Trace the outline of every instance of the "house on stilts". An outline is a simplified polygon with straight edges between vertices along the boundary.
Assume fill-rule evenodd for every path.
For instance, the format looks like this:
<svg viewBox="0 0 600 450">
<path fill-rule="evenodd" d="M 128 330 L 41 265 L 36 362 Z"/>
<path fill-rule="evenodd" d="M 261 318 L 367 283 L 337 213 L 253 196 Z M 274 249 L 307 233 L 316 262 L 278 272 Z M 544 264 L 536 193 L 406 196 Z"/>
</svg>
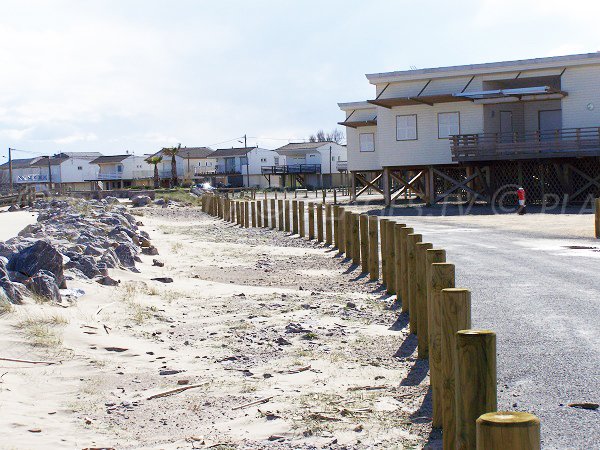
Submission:
<svg viewBox="0 0 600 450">
<path fill-rule="evenodd" d="M 416 198 L 430 204 L 446 201 L 507 201 L 520 185 L 526 189 L 529 203 L 553 201 L 584 202 L 600 194 L 600 53 L 592 53 L 503 62 L 369 74 L 366 79 L 375 86 L 375 98 L 364 101 L 338 104 L 347 116 L 340 124 L 347 127 L 348 166 L 354 199 L 369 189 L 379 190 L 388 206 L 401 197 Z"/>
</svg>

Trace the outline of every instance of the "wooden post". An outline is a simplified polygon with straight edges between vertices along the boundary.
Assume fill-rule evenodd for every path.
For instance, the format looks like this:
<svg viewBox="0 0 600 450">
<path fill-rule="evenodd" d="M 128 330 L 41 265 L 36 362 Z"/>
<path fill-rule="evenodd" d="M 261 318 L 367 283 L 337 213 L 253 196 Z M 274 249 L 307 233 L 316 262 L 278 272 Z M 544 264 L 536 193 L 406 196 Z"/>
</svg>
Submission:
<svg viewBox="0 0 600 450">
<path fill-rule="evenodd" d="M 283 208 L 284 204 L 282 199 L 278 199 L 280 200 L 277 200 L 278 214 L 278 231 L 284 231 L 284 210 Z"/>
<path fill-rule="evenodd" d="M 300 201 L 298 205 L 298 209 L 299 229 L 299 233 L 300 237 L 304 237 L 306 236 L 305 223 L 304 202 L 305 201 Z"/>
<path fill-rule="evenodd" d="M 314 234 L 315 228 L 315 210 L 314 203 L 310 202 L 308 204 L 308 236 L 309 240 L 314 240 L 315 236 L 315 232 Z"/>
<path fill-rule="evenodd" d="M 386 224 L 387 255 L 387 261 L 388 259 L 387 268 L 388 273 L 387 276 L 388 283 L 386 285 L 386 292 L 389 294 L 396 294 L 396 271 L 395 244 L 395 232 L 394 234 L 395 221 L 389 220 Z"/>
<path fill-rule="evenodd" d="M 262 202 L 261 200 L 257 200 L 256 203 L 256 207 L 257 207 L 256 211 L 257 219 L 257 226 L 259 227 L 263 227 L 262 219 L 263 217 L 262 206 Z"/>
<path fill-rule="evenodd" d="M 360 239 L 360 243 L 361 265 L 362 273 L 369 273 L 369 216 L 366 214 L 360 214 L 359 217 Z"/>
<path fill-rule="evenodd" d="M 433 320 L 429 322 L 429 330 L 430 336 L 429 349 L 430 383 L 432 390 L 432 402 L 433 406 L 432 427 L 442 427 L 442 375 L 441 371 L 442 367 L 441 354 L 441 290 L 454 287 L 454 276 L 455 268 L 453 264 L 445 263 L 433 263 L 431 266 L 431 276 L 430 280 L 431 296 L 431 305 L 430 305 L 431 316 Z"/>
<path fill-rule="evenodd" d="M 270 228 L 275 230 L 276 226 L 276 200 L 271 198 L 270 203 Z"/>
<path fill-rule="evenodd" d="M 242 202 L 238 200 L 237 203 L 237 224 L 241 226 L 239 227 L 243 227 L 243 218 L 242 214 L 243 210 L 242 206 Z"/>
<path fill-rule="evenodd" d="M 369 216 L 368 222 L 369 224 L 368 228 L 369 242 L 369 271 L 370 277 L 368 278 L 372 281 L 377 281 L 379 278 L 379 237 L 378 233 L 379 229 L 379 220 L 377 216 Z"/>
<path fill-rule="evenodd" d="M 414 229 L 410 227 L 403 227 L 400 231 L 400 244 L 401 256 L 400 260 L 401 280 L 401 296 L 402 302 L 401 311 L 410 314 L 409 291 L 408 285 L 410 281 L 408 277 L 408 261 L 407 236 L 414 233 Z"/>
<path fill-rule="evenodd" d="M 507 449 L 516 450 L 538 450 L 541 448 L 540 427 L 540 421 L 535 415 L 523 412 L 515 412 L 504 411 L 500 412 L 492 412 L 481 415 L 476 422 L 476 430 L 477 450 L 503 450 Z"/>
<path fill-rule="evenodd" d="M 323 206 L 320 202 L 315 205 L 316 209 L 316 213 L 317 233 L 317 240 L 320 244 L 324 241 L 323 226 Z"/>
<path fill-rule="evenodd" d="M 264 228 L 268 228 L 269 227 L 268 220 L 268 200 L 265 198 L 263 201 L 263 226 Z M 266 197 L 266 193 L 265 191 L 265 195 Z"/>
<path fill-rule="evenodd" d="M 428 358 L 429 338 L 428 323 L 427 300 L 426 269 L 426 251 L 434 247 L 431 243 L 418 242 L 416 245 L 416 256 L 415 260 L 416 274 L 416 299 L 417 319 L 418 341 L 418 358 L 423 359 Z"/>
<path fill-rule="evenodd" d="M 395 276 L 394 283 L 394 287 L 396 295 L 396 302 L 400 302 L 402 298 L 401 293 L 402 295 L 401 278 L 402 280 L 401 254 L 402 256 L 401 247 L 401 229 L 407 226 L 405 225 L 407 224 L 395 223 L 393 229 L 394 256 Z"/>
<path fill-rule="evenodd" d="M 600 238 L 600 198 L 596 198 L 595 201 L 595 236 L 597 239 Z"/>
<path fill-rule="evenodd" d="M 407 257 L 408 291 L 409 315 L 409 325 L 410 333 L 414 334 L 418 334 L 417 318 L 418 314 L 417 304 L 416 281 L 417 274 L 416 257 L 416 244 L 422 241 L 422 234 L 407 234 Z"/>
<path fill-rule="evenodd" d="M 290 201 L 285 199 L 284 204 L 284 210 L 285 230 L 286 232 L 290 232 L 291 230 L 290 208 Z M 284 195 L 285 193 L 287 191 L 284 191 Z"/>
<path fill-rule="evenodd" d="M 347 259 L 352 259 L 353 255 L 353 213 L 349 211 L 345 211 L 344 218 L 345 232 L 344 230 L 345 242 L 345 255 Z"/>
<path fill-rule="evenodd" d="M 339 215 L 338 228 L 339 228 L 338 233 L 338 253 L 343 254 L 345 250 L 345 242 L 346 244 L 345 235 L 345 211 L 343 207 L 339 207 L 338 211 Z"/>
<path fill-rule="evenodd" d="M 457 443 L 460 449 L 476 449 L 476 420 L 483 414 L 497 410 L 497 383 L 496 360 L 496 334 L 488 330 L 460 330 L 456 336 L 457 367 L 455 388 L 456 394 Z"/>
<path fill-rule="evenodd" d="M 332 237 L 333 233 L 332 210 L 332 204 L 325 204 L 325 241 L 326 245 L 332 245 L 333 241 Z"/>
<path fill-rule="evenodd" d="M 450 288 L 441 290 L 441 353 L 442 369 L 441 373 L 442 397 L 443 446 L 444 450 L 453 450 L 457 449 L 456 428 L 455 377 L 456 367 L 456 332 L 471 328 L 471 295 L 469 289 Z"/>
<path fill-rule="evenodd" d="M 257 203 L 256 201 L 252 201 L 252 226 L 254 229 L 257 225 Z"/>
<path fill-rule="evenodd" d="M 332 209 L 333 215 L 332 219 L 333 237 L 334 238 L 333 242 L 334 248 L 337 248 L 339 252 L 339 243 L 340 237 L 339 232 L 340 222 L 339 224 L 340 215 L 339 206 L 333 204 Z"/>
<path fill-rule="evenodd" d="M 387 286 L 388 281 L 387 278 L 388 273 L 387 268 L 387 263 L 388 265 L 386 246 L 388 245 L 387 238 L 387 227 L 386 223 L 390 220 L 382 217 L 379 221 L 381 248 L 381 273 L 382 283 Z"/>
<path fill-rule="evenodd" d="M 446 252 L 442 249 L 430 249 L 425 251 L 425 280 L 426 294 L 427 312 L 428 334 L 428 348 L 430 348 L 432 340 L 431 331 L 430 327 L 433 320 L 431 308 L 431 267 L 433 263 L 441 263 L 446 261 Z"/>
<path fill-rule="evenodd" d="M 244 226 L 245 228 L 249 228 L 250 222 L 249 205 L 249 202 L 247 201 L 248 200 L 244 201 Z"/>
<path fill-rule="evenodd" d="M 352 254 L 353 264 L 357 265 L 361 264 L 361 248 L 360 237 L 359 218 L 359 214 L 353 213 L 351 217 L 352 223 Z"/>
<path fill-rule="evenodd" d="M 293 199 L 292 204 L 292 226 L 293 224 L 292 230 L 292 234 L 296 235 L 297 233 L 298 235 L 298 201 Z"/>
</svg>

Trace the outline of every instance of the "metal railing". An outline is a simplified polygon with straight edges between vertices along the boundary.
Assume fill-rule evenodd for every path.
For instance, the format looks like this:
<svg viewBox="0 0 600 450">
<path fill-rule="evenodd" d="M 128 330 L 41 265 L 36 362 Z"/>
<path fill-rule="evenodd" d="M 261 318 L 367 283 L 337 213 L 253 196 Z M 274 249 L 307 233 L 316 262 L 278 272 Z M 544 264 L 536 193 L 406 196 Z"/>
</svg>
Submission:
<svg viewBox="0 0 600 450">
<path fill-rule="evenodd" d="M 348 162 L 346 161 L 337 161 L 336 166 L 337 170 L 340 172 L 347 171 L 348 169 Z"/>
<path fill-rule="evenodd" d="M 453 160 L 461 162 L 479 160 L 512 159 L 522 159 L 536 157 L 565 157 L 588 156 L 596 153 L 600 154 L 600 127 L 587 127 L 585 128 L 570 128 L 551 130 L 539 130 L 530 132 L 465 134 L 452 136 L 450 140 Z"/>
<path fill-rule="evenodd" d="M 100 180 L 119 180 L 123 178 L 123 174 L 121 173 L 98 173 L 97 177 L 99 181 Z"/>
<path fill-rule="evenodd" d="M 295 165 L 285 165 L 263 166 L 261 168 L 261 172 L 264 174 L 296 174 L 317 173 L 321 172 L 321 164 L 297 164 Z"/>
</svg>

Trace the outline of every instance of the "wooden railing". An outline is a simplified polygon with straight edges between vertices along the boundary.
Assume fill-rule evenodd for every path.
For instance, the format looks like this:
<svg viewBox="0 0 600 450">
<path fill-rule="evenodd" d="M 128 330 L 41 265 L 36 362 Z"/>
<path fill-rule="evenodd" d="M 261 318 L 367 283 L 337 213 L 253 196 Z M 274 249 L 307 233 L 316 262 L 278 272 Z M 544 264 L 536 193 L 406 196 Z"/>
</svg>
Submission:
<svg viewBox="0 0 600 450">
<path fill-rule="evenodd" d="M 452 156 L 454 161 L 496 160 L 507 159 L 527 159 L 539 157 L 553 158 L 558 157 L 600 156 L 600 127 L 589 127 L 585 128 L 572 128 L 527 132 L 466 134 L 451 136 Z"/>
</svg>

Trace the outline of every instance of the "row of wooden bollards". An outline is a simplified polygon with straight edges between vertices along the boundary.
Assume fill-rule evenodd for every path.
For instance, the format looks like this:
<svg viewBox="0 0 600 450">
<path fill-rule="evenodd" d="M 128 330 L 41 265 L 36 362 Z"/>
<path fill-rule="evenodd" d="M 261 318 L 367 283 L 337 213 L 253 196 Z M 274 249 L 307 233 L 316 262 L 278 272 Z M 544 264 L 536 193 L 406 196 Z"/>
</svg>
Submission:
<svg viewBox="0 0 600 450">
<path fill-rule="evenodd" d="M 206 194 L 202 199 L 202 209 L 207 213 L 246 228 L 257 227 L 276 229 L 323 242 L 336 248 L 356 265 L 374 281 L 382 280 L 388 294 L 395 294 L 402 303 L 401 310 L 409 315 L 409 332 L 417 337 L 419 359 L 429 358 L 433 413 L 433 426 L 443 428 L 443 449 L 527 450 L 540 448 L 540 421 L 532 414 L 516 412 L 497 412 L 496 335 L 493 331 L 471 329 L 471 294 L 469 290 L 455 287 L 455 266 L 447 261 L 445 250 L 422 241 L 422 236 L 405 224 L 376 216 L 354 213 L 336 205 L 309 202 L 305 211 L 305 201 L 274 199 L 238 201 Z"/>
</svg>

